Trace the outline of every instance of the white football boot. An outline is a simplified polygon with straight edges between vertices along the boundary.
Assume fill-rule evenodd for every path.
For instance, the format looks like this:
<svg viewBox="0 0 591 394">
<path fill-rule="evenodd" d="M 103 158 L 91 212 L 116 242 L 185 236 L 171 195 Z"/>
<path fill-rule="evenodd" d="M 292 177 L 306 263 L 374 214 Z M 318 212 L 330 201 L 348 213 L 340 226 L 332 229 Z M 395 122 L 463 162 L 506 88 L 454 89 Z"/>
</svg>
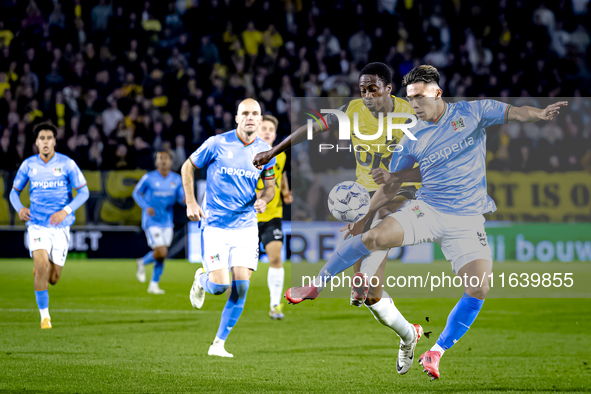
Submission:
<svg viewBox="0 0 591 394">
<path fill-rule="evenodd" d="M 200 282 L 200 275 L 205 274 L 203 268 L 199 268 L 195 274 L 194 281 L 192 287 L 190 291 L 190 300 L 193 307 L 199 310 L 203 305 L 206 293 L 205 289 L 202 288 Z M 231 357 L 229 356 L 223 356 L 226 357 Z"/>
</svg>

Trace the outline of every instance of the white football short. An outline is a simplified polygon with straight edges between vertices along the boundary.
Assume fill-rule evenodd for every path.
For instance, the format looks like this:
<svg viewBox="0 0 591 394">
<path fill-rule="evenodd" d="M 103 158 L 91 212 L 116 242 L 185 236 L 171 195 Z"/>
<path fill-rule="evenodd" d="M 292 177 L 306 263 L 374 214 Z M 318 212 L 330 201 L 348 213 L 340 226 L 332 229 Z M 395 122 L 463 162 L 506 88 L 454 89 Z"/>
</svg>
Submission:
<svg viewBox="0 0 591 394">
<path fill-rule="evenodd" d="M 390 215 L 398 221 L 404 232 L 402 246 L 416 245 L 427 242 L 435 242 L 439 244 L 447 260 L 451 263 L 453 272 L 457 274 L 462 267 L 475 260 L 480 259 L 492 261 L 492 254 L 487 241 L 487 237 L 484 227 L 485 218 L 481 215 L 462 216 L 447 214 L 438 211 L 423 201 L 414 200 L 397 212 Z"/>
<path fill-rule="evenodd" d="M 259 255 L 259 246 L 258 227 L 254 226 L 240 229 L 228 229 L 206 226 L 202 231 L 201 240 L 202 260 L 204 269 L 208 273 L 220 269 L 229 269 L 233 267 L 245 267 L 256 271 L 258 265 Z"/>
<path fill-rule="evenodd" d="M 152 249 L 163 246 L 168 247 L 171 245 L 173 237 L 173 228 L 171 227 L 164 228 L 160 227 L 152 226 L 145 229 L 145 233 L 148 241 L 148 246 Z"/>
<path fill-rule="evenodd" d="M 51 227 L 47 227 L 36 225 L 29 225 L 27 231 L 25 238 L 25 246 L 29 249 L 31 258 L 35 250 L 46 250 L 50 261 L 59 266 L 64 266 L 69 248 L 70 238 L 70 227 L 63 227 L 59 228 Z"/>
</svg>

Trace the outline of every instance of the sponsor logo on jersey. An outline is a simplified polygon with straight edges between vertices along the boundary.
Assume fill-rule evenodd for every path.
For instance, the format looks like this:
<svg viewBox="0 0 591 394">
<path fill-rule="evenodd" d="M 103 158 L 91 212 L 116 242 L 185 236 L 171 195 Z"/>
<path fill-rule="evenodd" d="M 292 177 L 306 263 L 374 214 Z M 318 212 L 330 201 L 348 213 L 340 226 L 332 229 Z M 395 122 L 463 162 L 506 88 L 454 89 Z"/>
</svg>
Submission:
<svg viewBox="0 0 591 394">
<path fill-rule="evenodd" d="M 33 188 L 37 188 L 37 187 L 45 189 L 55 188 L 67 186 L 65 181 L 31 181 L 31 185 Z"/>
<path fill-rule="evenodd" d="M 453 128 L 455 132 L 460 132 L 464 129 L 466 128 L 465 122 L 463 118 L 461 116 L 459 119 L 451 121 L 450 123 Z"/>
<path fill-rule="evenodd" d="M 228 151 L 228 155 L 226 156 L 230 159 L 233 158 L 233 154 L 232 151 Z"/>
<path fill-rule="evenodd" d="M 417 218 L 423 217 L 424 215 L 424 214 L 421 210 L 419 206 L 414 206 L 416 207 L 412 208 L 412 211 L 416 214 Z"/>
<path fill-rule="evenodd" d="M 446 147 L 438 151 L 431 154 L 423 159 L 420 164 L 421 168 L 431 165 L 436 162 L 442 159 L 448 160 L 452 153 L 461 151 L 467 148 L 471 145 L 474 145 L 474 140 L 472 136 L 468 138 L 463 140 L 458 143 L 451 146 Z"/>
<path fill-rule="evenodd" d="M 59 176 L 63 175 L 62 170 L 62 168 L 60 167 L 54 167 L 53 170 L 53 175 L 55 176 Z"/>
<path fill-rule="evenodd" d="M 32 168 L 30 171 L 30 175 L 28 176 L 35 176 L 38 172 L 37 168 Z"/>
<path fill-rule="evenodd" d="M 233 176 L 251 178 L 258 179 L 260 173 L 257 171 L 249 171 L 242 169 L 227 167 L 222 167 L 217 171 L 221 174 L 225 174 Z"/>
</svg>

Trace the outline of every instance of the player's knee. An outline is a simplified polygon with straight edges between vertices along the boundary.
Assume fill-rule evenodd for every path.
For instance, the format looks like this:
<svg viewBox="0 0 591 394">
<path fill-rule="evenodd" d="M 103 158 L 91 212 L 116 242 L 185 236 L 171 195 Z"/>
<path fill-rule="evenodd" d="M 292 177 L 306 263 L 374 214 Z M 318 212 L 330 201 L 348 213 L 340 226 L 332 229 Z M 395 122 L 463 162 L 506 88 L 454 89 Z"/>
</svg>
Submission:
<svg viewBox="0 0 591 394">
<path fill-rule="evenodd" d="M 167 248 L 165 247 L 157 247 L 159 248 L 155 248 L 153 252 L 154 259 L 158 260 L 162 260 L 166 258 L 167 254 Z"/>
<path fill-rule="evenodd" d="M 489 285 L 487 284 L 483 284 L 483 286 L 479 287 L 469 287 L 465 289 L 465 292 L 472 297 L 479 299 L 485 299 L 490 289 Z"/>
<path fill-rule="evenodd" d="M 54 285 L 56 285 L 60 278 L 60 275 L 58 274 L 53 274 L 55 275 L 51 275 L 49 279 L 49 284 Z"/>
<path fill-rule="evenodd" d="M 218 295 L 222 294 L 228 289 L 230 285 L 226 284 L 219 284 L 211 282 L 211 293 L 214 295 Z"/>
</svg>

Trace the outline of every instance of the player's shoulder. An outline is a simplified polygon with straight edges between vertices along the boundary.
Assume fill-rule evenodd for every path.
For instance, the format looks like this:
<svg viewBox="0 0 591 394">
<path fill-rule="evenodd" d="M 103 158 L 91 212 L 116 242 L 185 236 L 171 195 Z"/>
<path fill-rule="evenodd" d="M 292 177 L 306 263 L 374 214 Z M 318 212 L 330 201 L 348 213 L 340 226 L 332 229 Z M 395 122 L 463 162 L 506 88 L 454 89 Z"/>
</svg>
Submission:
<svg viewBox="0 0 591 394">
<path fill-rule="evenodd" d="M 348 103 L 343 106 L 347 111 L 355 111 L 363 107 L 364 106 L 363 99 L 359 98 L 358 99 L 354 99 L 352 100 Z"/>
<path fill-rule="evenodd" d="M 60 163 L 60 164 L 72 167 L 78 167 L 77 163 L 72 159 L 69 156 L 56 152 L 55 153 L 56 162 Z"/>
<path fill-rule="evenodd" d="M 259 147 L 264 151 L 266 151 L 272 149 L 271 145 L 270 145 L 261 138 L 257 136 L 255 139 L 253 146 L 254 145 L 255 145 Z"/>
<path fill-rule="evenodd" d="M 182 179 L 181 175 L 175 172 L 172 172 L 171 170 L 170 175 L 171 176 L 173 180 L 177 180 L 181 181 Z"/>
</svg>

